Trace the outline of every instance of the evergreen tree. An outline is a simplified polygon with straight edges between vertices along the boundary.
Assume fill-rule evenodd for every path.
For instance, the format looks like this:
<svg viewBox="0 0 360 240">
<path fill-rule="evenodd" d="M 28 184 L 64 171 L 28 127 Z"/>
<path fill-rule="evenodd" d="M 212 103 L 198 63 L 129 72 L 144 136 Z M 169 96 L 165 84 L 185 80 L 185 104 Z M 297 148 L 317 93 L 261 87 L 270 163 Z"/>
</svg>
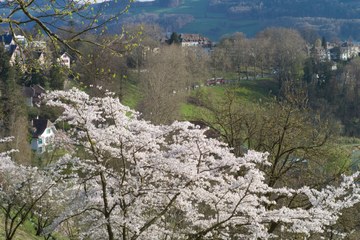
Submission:
<svg viewBox="0 0 360 240">
<path fill-rule="evenodd" d="M 14 67 L 12 67 L 9 61 L 9 55 L 5 52 L 2 46 L 0 48 L 0 137 L 9 136 L 15 137 L 13 141 L 7 143 L 5 147 L 19 150 L 22 153 L 14 154 L 13 156 L 16 161 L 23 163 L 28 163 L 31 157 L 30 150 L 30 145 L 28 142 L 28 120 L 22 94 L 21 93 L 21 86 L 17 84 L 17 72 Z"/>
<path fill-rule="evenodd" d="M 181 43 L 181 39 L 180 35 L 175 32 L 174 31 L 171 35 L 170 39 L 169 40 L 169 44 L 179 44 Z"/>
<path fill-rule="evenodd" d="M 322 43 L 321 44 L 324 49 L 327 49 L 327 42 L 325 37 L 323 35 L 322 39 Z"/>
<path fill-rule="evenodd" d="M 49 87 L 54 90 L 59 90 L 64 88 L 64 83 L 66 76 L 66 75 L 62 66 L 57 65 L 53 65 L 50 70 L 49 76 L 50 75 Z"/>
<path fill-rule="evenodd" d="M 2 124 L 2 128 L 1 135 L 5 136 L 10 134 L 11 125 L 14 121 L 14 113 L 13 109 L 16 105 L 16 100 L 13 96 L 16 86 L 15 79 L 14 75 L 15 75 L 14 71 L 9 62 L 9 56 L 1 45 L 0 52 L 1 52 L 0 57 L 0 91 L 1 101 L 0 105 L 1 105 Z"/>
</svg>

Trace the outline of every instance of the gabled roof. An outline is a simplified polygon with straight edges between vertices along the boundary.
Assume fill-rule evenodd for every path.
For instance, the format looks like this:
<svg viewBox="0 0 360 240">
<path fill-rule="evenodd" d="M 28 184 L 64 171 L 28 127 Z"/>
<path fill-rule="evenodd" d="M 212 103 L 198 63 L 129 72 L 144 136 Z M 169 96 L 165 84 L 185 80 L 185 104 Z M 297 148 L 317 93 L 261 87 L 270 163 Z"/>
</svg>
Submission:
<svg viewBox="0 0 360 240">
<path fill-rule="evenodd" d="M 180 34 L 180 37 L 183 42 L 209 42 L 210 40 L 208 38 L 204 37 L 199 34 Z"/>
<path fill-rule="evenodd" d="M 40 101 L 41 101 L 40 96 L 40 95 L 45 93 L 46 92 L 44 88 L 39 85 L 32 85 L 34 86 L 26 87 L 24 86 L 22 89 L 23 96 L 27 98 L 32 98 L 32 104 L 37 105 L 39 105 Z"/>
<path fill-rule="evenodd" d="M 11 55 L 16 51 L 17 47 L 17 45 L 10 45 L 9 50 L 10 55 Z"/>
<path fill-rule="evenodd" d="M 38 96 L 45 93 L 46 92 L 44 88 L 37 84 L 35 85 L 33 85 L 32 88 L 34 89 L 36 97 L 37 96 Z"/>
<path fill-rule="evenodd" d="M 66 57 L 71 58 L 71 57 L 67 52 L 63 52 L 60 56 L 60 58 Z"/>
<path fill-rule="evenodd" d="M 53 123 L 47 119 L 33 119 L 32 124 L 33 122 L 33 129 L 34 127 L 33 136 L 35 138 L 37 138 L 43 134 L 46 129 L 53 126 Z"/>
<path fill-rule="evenodd" d="M 5 45 L 9 45 L 12 41 L 13 40 L 13 36 L 9 33 L 4 34 L 0 35 L 0 42 L 1 42 Z"/>
<path fill-rule="evenodd" d="M 354 44 L 351 42 L 343 42 L 342 44 L 341 42 L 341 47 L 345 47 L 343 48 L 350 47 L 354 47 Z"/>
<path fill-rule="evenodd" d="M 37 84 L 38 85 L 34 85 L 29 87 L 23 87 L 23 95 L 26 97 L 40 97 L 38 96 L 46 92 L 44 88 Z"/>
<path fill-rule="evenodd" d="M 23 87 L 22 92 L 23 92 L 23 96 L 29 98 L 31 98 L 35 96 L 35 92 L 33 88 L 31 87 Z"/>
<path fill-rule="evenodd" d="M 44 53 L 43 51 L 31 51 L 30 53 L 32 58 L 36 60 L 40 59 L 41 56 L 45 54 Z"/>
</svg>

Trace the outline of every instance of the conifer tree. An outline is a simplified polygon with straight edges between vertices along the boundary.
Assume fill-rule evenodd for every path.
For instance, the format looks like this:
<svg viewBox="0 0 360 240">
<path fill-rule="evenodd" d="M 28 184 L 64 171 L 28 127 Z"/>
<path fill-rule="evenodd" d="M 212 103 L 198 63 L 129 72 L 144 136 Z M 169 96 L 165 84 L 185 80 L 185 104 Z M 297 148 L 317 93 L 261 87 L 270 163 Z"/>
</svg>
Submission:
<svg viewBox="0 0 360 240">
<path fill-rule="evenodd" d="M 16 72 L 21 72 L 16 70 L 15 67 L 11 66 L 9 56 L 2 46 L 0 46 L 0 136 L 5 137 L 10 136 L 15 137 L 13 141 L 6 144 L 6 148 L 12 148 L 20 150 L 23 153 L 14 155 L 14 159 L 24 163 L 30 161 L 30 147 L 28 143 L 28 121 L 22 94 L 21 93 L 21 87 L 17 83 L 17 76 Z"/>
<path fill-rule="evenodd" d="M 1 133 L 4 137 L 4 135 L 9 135 L 11 128 L 11 124 L 14 120 L 14 113 L 13 108 L 15 104 L 14 100 L 16 100 L 12 97 L 13 91 L 14 93 L 16 82 L 15 84 L 14 72 L 9 62 L 10 59 L 8 55 L 5 51 L 1 45 L 0 52 L 1 50 L 0 59 L 0 90 L 1 102 L 2 124 L 2 129 Z"/>
</svg>

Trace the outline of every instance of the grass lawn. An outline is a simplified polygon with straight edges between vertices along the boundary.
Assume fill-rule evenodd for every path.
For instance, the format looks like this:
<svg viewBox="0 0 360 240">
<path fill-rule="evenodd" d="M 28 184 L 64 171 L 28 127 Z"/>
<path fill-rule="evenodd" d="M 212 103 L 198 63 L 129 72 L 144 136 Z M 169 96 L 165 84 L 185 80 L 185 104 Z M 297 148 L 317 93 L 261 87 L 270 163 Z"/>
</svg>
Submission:
<svg viewBox="0 0 360 240">
<path fill-rule="evenodd" d="M 129 108 L 135 109 L 137 106 L 141 98 L 141 93 L 136 83 L 135 83 L 130 80 L 131 81 L 126 82 L 124 89 L 124 95 L 122 100 L 121 103 L 125 105 L 131 107 Z"/>
<path fill-rule="evenodd" d="M 360 169 L 360 140 L 359 138 L 343 137 L 338 140 L 339 144 L 340 144 L 348 149 L 351 153 L 352 165 L 352 169 L 355 171 L 359 171 Z"/>
<path fill-rule="evenodd" d="M 259 78 L 259 79 L 248 80 L 244 79 L 228 84 L 206 87 L 208 91 L 213 93 L 217 97 L 221 97 L 226 89 L 230 89 L 235 90 L 240 100 L 252 102 L 256 102 L 269 99 L 272 95 L 277 93 L 277 87 L 276 82 L 271 79 L 263 79 Z"/>
<path fill-rule="evenodd" d="M 34 228 L 31 222 L 29 221 L 25 221 L 25 223 L 20 226 L 17 230 L 13 239 L 14 240 L 44 240 L 44 237 L 40 236 L 35 236 L 36 233 Z M 0 214 L 0 240 L 5 239 L 4 223 L 4 219 L 2 214 Z M 65 237 L 60 235 L 60 234 L 55 233 L 53 236 L 58 240 L 67 240 L 69 239 Z"/>
<path fill-rule="evenodd" d="M 240 101 L 247 102 L 251 102 L 255 103 L 261 101 L 268 101 L 276 92 L 277 86 L 276 82 L 271 79 L 262 79 L 246 80 L 244 79 L 237 82 L 231 84 L 212 86 L 205 86 L 200 89 L 202 91 L 206 94 L 211 94 L 215 98 L 221 98 L 226 90 L 230 88 L 235 91 L 238 96 Z M 191 120 L 195 118 L 202 108 L 188 103 L 184 103 L 181 107 L 181 113 L 184 120 Z M 193 94 L 195 95 L 198 90 L 194 90 Z"/>
<path fill-rule="evenodd" d="M 35 236 L 35 231 L 30 222 L 28 221 L 21 226 L 20 226 L 15 235 L 14 240 L 43 240 L 43 237 L 39 237 Z M 0 214 L 0 239 L 5 239 L 4 222 L 3 215 Z"/>
</svg>

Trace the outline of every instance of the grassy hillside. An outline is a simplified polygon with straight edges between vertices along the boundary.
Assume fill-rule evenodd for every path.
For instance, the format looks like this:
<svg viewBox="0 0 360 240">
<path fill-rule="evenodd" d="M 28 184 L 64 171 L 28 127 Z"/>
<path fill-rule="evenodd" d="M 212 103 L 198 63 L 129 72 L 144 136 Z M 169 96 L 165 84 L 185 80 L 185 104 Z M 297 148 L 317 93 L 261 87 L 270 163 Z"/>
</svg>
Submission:
<svg viewBox="0 0 360 240">
<path fill-rule="evenodd" d="M 25 223 L 20 226 L 16 232 L 14 237 L 13 240 L 44 240 L 44 237 L 40 237 L 35 235 L 36 233 L 34 228 L 31 222 L 30 221 L 26 221 Z M 2 214 L 0 214 L 0 240 L 1 240 L 5 239 L 4 222 L 4 218 Z M 54 239 L 59 240 L 69 240 L 69 239 L 59 234 L 54 234 Z"/>
<path fill-rule="evenodd" d="M 277 93 L 277 83 L 271 79 L 261 78 L 248 81 L 244 79 L 239 82 L 229 84 L 213 86 L 205 86 L 193 91 L 192 94 L 195 97 L 198 91 L 202 91 L 202 93 L 211 95 L 213 98 L 217 99 L 222 97 L 227 89 L 230 88 L 235 91 L 240 101 L 245 102 L 253 102 L 266 101 Z M 196 116 L 200 111 L 199 107 L 189 103 L 184 103 L 182 106 L 181 112 L 184 120 L 191 120 L 196 119 Z"/>
<path fill-rule="evenodd" d="M 33 227 L 32 227 L 30 222 L 27 222 L 21 226 L 20 227 L 17 231 L 15 235 L 14 240 L 43 240 L 43 237 L 39 237 L 35 236 L 35 232 Z M 4 222 L 3 216 L 0 213 L 0 239 L 5 239 Z"/>
</svg>

